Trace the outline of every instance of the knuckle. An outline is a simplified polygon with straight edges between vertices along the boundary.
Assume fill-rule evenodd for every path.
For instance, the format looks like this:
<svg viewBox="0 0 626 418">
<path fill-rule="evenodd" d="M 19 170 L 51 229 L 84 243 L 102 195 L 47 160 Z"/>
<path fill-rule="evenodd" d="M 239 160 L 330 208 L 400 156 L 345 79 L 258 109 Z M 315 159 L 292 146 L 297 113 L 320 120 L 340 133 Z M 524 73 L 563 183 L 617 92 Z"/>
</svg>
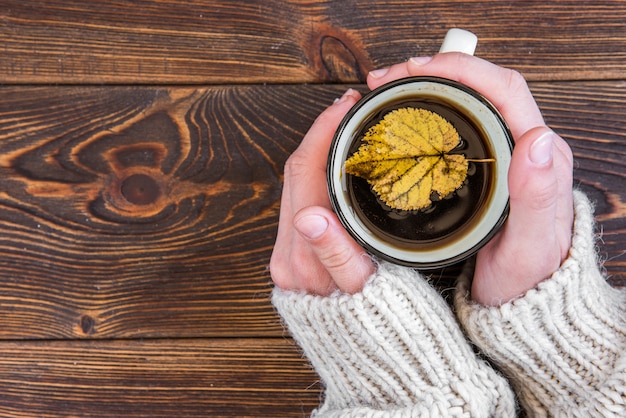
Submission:
<svg viewBox="0 0 626 418">
<path fill-rule="evenodd" d="M 299 248 L 295 248 L 292 252 L 291 256 L 289 260 L 290 271 L 298 275 L 303 276 L 306 272 L 310 270 L 310 266 L 312 263 L 312 256 L 309 251 L 305 251 Z"/>
<path fill-rule="evenodd" d="M 297 150 L 291 154 L 286 161 L 284 167 L 284 174 L 285 178 L 295 178 L 304 174 L 308 173 L 308 168 L 309 162 L 307 156 L 300 151 Z"/>
<path fill-rule="evenodd" d="M 553 208 L 557 202 L 558 194 L 558 185 L 556 181 L 549 181 L 544 184 L 540 187 L 534 190 L 533 197 L 529 202 L 532 209 L 537 211 L 541 211 Z"/>
<path fill-rule="evenodd" d="M 520 72 L 516 70 L 507 68 L 503 68 L 505 75 L 506 82 L 509 88 L 510 88 L 514 91 L 524 88 L 524 89 L 528 88 L 526 80 Z"/>
<path fill-rule="evenodd" d="M 327 125 L 325 124 L 331 123 L 330 122 L 332 118 L 331 108 L 327 108 L 316 117 L 313 124 L 316 125 Z"/>
<path fill-rule="evenodd" d="M 559 150 L 562 154 L 563 155 L 568 166 L 573 167 L 574 161 L 574 157 L 573 152 L 568 143 L 563 139 L 559 136 L 560 140 L 558 141 L 557 146 Z"/>
<path fill-rule="evenodd" d="M 326 252 L 320 256 L 320 260 L 328 270 L 331 270 L 336 272 L 341 271 L 348 271 L 350 268 L 353 259 L 352 252 L 349 248 L 345 247 L 337 247 Z"/>
<path fill-rule="evenodd" d="M 317 281 L 312 281 L 306 289 L 308 293 L 316 295 L 320 295 L 324 296 L 329 295 L 337 288 L 335 284 L 332 280 L 315 280 Z"/>
<path fill-rule="evenodd" d="M 303 259 L 302 253 L 297 246 L 293 249 L 291 244 L 285 243 L 280 243 L 275 246 L 270 258 L 269 267 L 270 276 L 275 283 L 280 287 L 291 286 L 296 278 L 295 272 L 297 272 L 297 263 Z"/>
<path fill-rule="evenodd" d="M 336 289 L 336 287 L 325 267 L 318 262 L 309 251 L 302 247 L 295 247 L 288 255 L 276 256 L 272 256 L 270 263 L 270 273 L 275 284 L 282 289 L 296 291 L 304 291 L 310 294 L 323 295 L 327 295 Z"/>
<path fill-rule="evenodd" d="M 307 257 L 300 251 L 292 251 L 287 254 L 278 252 L 272 254 L 269 265 L 270 275 L 275 285 L 282 289 L 291 290 L 299 289 L 306 286 L 302 285 L 306 283 L 310 280 L 306 266 Z"/>
<path fill-rule="evenodd" d="M 270 275 L 273 281 L 278 285 L 284 282 L 286 268 L 285 258 L 280 255 L 277 251 L 274 251 L 271 256 L 269 265 L 269 269 Z"/>
</svg>

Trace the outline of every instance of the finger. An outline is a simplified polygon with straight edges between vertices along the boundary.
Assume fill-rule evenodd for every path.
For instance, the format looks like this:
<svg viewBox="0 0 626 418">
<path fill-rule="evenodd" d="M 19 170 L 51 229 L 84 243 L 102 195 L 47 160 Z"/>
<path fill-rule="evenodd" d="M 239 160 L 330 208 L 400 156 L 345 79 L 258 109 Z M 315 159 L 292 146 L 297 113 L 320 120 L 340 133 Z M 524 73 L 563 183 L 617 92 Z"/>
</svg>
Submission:
<svg viewBox="0 0 626 418">
<path fill-rule="evenodd" d="M 398 64 L 396 64 L 390 67 L 378 69 L 370 72 L 367 77 L 367 81 L 368 87 L 372 90 L 386 83 L 399 79 L 408 77 L 411 75 L 408 71 L 408 68 L 405 62 Z"/>
<path fill-rule="evenodd" d="M 528 132 L 519 140 L 513 155 L 509 172 L 509 189 L 511 201 L 511 225 L 521 234 L 534 234 L 539 242 L 541 236 L 545 236 L 545 231 L 555 231 L 554 237 L 558 240 L 557 245 L 565 250 L 569 249 L 571 233 L 571 219 L 573 214 L 572 179 L 572 156 L 569 147 L 562 138 L 546 127 L 538 127 Z M 566 254 L 561 251 L 560 263 Z"/>
<path fill-rule="evenodd" d="M 285 165 L 283 189 L 281 199 L 279 222 L 276 240 L 270 261 L 270 272 L 273 280 L 279 288 L 295 290 L 308 290 L 319 287 L 328 287 L 332 280 L 315 255 L 310 247 L 294 229 L 293 222 L 295 213 L 303 207 L 314 205 L 330 206 L 327 192 L 325 170 L 328 151 L 333 135 L 341 119 L 360 96 L 356 91 L 350 89 L 339 99 L 318 117 L 298 148 L 290 157 Z"/>
<path fill-rule="evenodd" d="M 523 76 L 517 71 L 501 67 L 482 59 L 462 53 L 446 53 L 437 55 L 424 65 L 419 58 L 407 61 L 408 72 L 413 75 L 422 75 L 431 74 L 457 81 L 474 89 L 491 101 L 507 121 L 515 138 L 519 137 L 532 128 L 544 125 L 544 120 Z"/>
<path fill-rule="evenodd" d="M 515 138 L 519 137 L 532 128 L 544 125 L 544 121 L 525 80 L 519 72 L 501 67 L 482 59 L 467 54 L 450 52 L 436 55 L 432 57 L 420 57 L 412 58 L 405 63 L 390 67 L 389 71 L 378 77 L 368 76 L 368 85 L 373 88 L 406 76 L 435 76 L 450 79 L 466 85 L 476 90 L 493 103 L 507 121 Z M 406 67 L 403 71 L 402 66 Z"/>
<path fill-rule="evenodd" d="M 275 246 L 270 262 L 270 273 L 275 285 L 284 290 L 299 291 L 303 291 L 310 294 L 323 295 L 329 295 L 338 288 L 331 276 L 319 259 L 307 241 L 294 230 L 290 241 L 282 248 Z"/>
<path fill-rule="evenodd" d="M 326 183 L 326 170 L 328 155 L 333 136 L 344 116 L 360 97 L 359 93 L 350 88 L 340 99 L 319 115 L 305 136 L 302 142 L 295 152 L 290 156 L 285 166 L 285 182 L 290 188 L 290 205 L 294 214 L 304 207 L 320 205 L 330 207 Z"/>
<path fill-rule="evenodd" d="M 329 294 L 338 288 L 326 270 L 309 244 L 295 229 L 293 223 L 295 214 L 292 207 L 290 181 L 286 181 L 283 190 L 281 201 L 277 238 L 270 259 L 270 274 L 275 285 L 284 290 L 303 291 L 313 294 Z"/>
<path fill-rule="evenodd" d="M 367 254 L 364 249 L 357 244 L 342 226 L 335 215 L 328 209 L 321 207 L 309 207 L 299 211 L 294 219 L 294 225 L 300 234 L 308 243 L 319 260 L 331 277 L 338 289 L 345 293 L 352 294 L 361 291 L 367 279 L 374 271 L 374 265 L 372 260 Z"/>
<path fill-rule="evenodd" d="M 315 205 L 330 206 L 326 184 L 326 164 L 330 143 L 341 119 L 360 96 L 356 91 L 349 89 L 341 98 L 319 115 L 305 136 L 299 147 L 294 151 L 285 164 L 283 189 L 281 199 L 279 225 L 275 247 L 290 249 L 293 230 L 293 218 L 296 212 L 304 207 Z M 274 251 L 278 257 L 285 251 Z"/>
<path fill-rule="evenodd" d="M 559 196 L 558 180 L 554 168 L 554 157 L 556 134 L 547 128 L 539 128 L 530 132 L 518 141 L 518 145 L 514 151 L 509 172 L 509 189 L 511 204 L 508 228 L 513 231 L 512 236 L 526 237 L 535 242 L 540 242 L 542 237 L 545 239 L 546 232 L 553 230 L 557 212 L 557 204 Z"/>
<path fill-rule="evenodd" d="M 301 142 L 295 153 L 300 153 L 307 156 L 307 159 L 313 167 L 325 169 L 327 160 L 328 152 L 333 137 L 342 119 L 349 110 L 361 96 L 356 90 L 350 88 L 338 99 L 318 116 Z"/>
<path fill-rule="evenodd" d="M 572 238 L 572 229 L 574 216 L 573 187 L 573 155 L 570 147 L 564 140 L 559 137 L 555 143 L 554 154 L 554 165 L 557 176 L 559 191 L 557 214 L 557 223 L 563 226 L 561 230 L 556 232 L 560 233 L 559 241 L 561 244 L 561 255 L 563 260 L 568 256 Z"/>
</svg>

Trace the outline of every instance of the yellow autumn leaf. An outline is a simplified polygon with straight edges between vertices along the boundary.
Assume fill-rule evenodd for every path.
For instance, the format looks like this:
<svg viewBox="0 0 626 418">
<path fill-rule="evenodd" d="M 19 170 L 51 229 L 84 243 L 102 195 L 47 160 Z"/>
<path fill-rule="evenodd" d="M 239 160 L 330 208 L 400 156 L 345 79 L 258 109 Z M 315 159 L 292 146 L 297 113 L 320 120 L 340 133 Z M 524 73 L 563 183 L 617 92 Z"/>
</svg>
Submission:
<svg viewBox="0 0 626 418">
<path fill-rule="evenodd" d="M 460 188 L 467 177 L 468 161 L 463 155 L 449 153 L 460 144 L 459 133 L 444 117 L 425 109 L 415 108 L 400 108 L 389 113 L 377 124 L 368 130 L 359 149 L 346 161 L 345 166 L 347 173 L 366 179 L 373 189 L 386 204 L 395 209 L 408 210 L 415 210 L 427 207 L 432 203 L 431 196 L 435 193 L 439 198 L 443 198 Z"/>
</svg>

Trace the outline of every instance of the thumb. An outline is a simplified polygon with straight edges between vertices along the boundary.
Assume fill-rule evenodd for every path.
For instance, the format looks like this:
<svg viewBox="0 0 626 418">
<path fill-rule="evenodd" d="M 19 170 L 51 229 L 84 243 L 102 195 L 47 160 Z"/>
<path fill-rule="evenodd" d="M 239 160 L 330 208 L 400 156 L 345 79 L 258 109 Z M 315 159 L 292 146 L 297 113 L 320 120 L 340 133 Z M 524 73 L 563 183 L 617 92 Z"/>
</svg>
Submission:
<svg viewBox="0 0 626 418">
<path fill-rule="evenodd" d="M 564 193 L 571 192 L 571 182 L 565 188 L 562 181 L 569 176 L 560 174 L 554 161 L 558 155 L 557 143 L 563 140 L 547 127 L 539 127 L 529 131 L 517 140 L 509 171 L 510 212 L 505 232 L 507 247 L 514 249 L 516 254 L 532 261 L 529 265 L 524 278 L 520 278 L 518 284 L 526 290 L 533 287 L 548 277 L 559 268 L 569 246 L 568 243 L 561 243 L 562 234 L 559 227 Z M 566 231 L 571 233 L 571 224 Z"/>
<path fill-rule="evenodd" d="M 556 271 L 567 254 L 571 241 L 572 209 L 571 160 L 566 143 L 550 129 L 544 126 L 531 129 L 516 140 L 509 172 L 510 213 L 502 232 L 479 252 L 476 267 L 475 280 L 472 286 L 472 297 L 479 302 L 487 305 L 498 304 L 523 294 Z"/>
<path fill-rule="evenodd" d="M 556 149 L 556 142 L 561 139 L 547 127 L 540 127 L 531 130 L 518 139 L 514 150 L 509 171 L 510 213 L 507 228 L 511 234 L 524 242 L 540 242 L 546 238 L 546 234 L 554 230 L 558 210 L 560 195 L 559 178 L 555 169 L 554 161 Z"/>
<path fill-rule="evenodd" d="M 354 240 L 343 227 L 335 215 L 328 209 L 316 206 L 312 206 L 299 210 L 294 219 L 294 226 L 299 233 L 310 245 L 314 253 L 330 275 L 337 286 L 342 292 L 352 294 L 361 291 L 367 279 L 375 270 L 374 263 L 363 248 Z"/>
</svg>

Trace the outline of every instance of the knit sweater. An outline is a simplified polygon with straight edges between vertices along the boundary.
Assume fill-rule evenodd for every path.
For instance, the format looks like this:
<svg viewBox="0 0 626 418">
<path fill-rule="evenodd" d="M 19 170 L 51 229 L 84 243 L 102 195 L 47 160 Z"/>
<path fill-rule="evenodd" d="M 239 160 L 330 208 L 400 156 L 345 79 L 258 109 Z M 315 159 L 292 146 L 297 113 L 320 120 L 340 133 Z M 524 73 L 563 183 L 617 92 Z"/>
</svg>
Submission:
<svg viewBox="0 0 626 418">
<path fill-rule="evenodd" d="M 325 388 L 324 401 L 312 416 L 337 417 L 513 417 L 518 413 L 515 394 L 528 416 L 626 416 L 626 291 L 611 289 L 599 270 L 596 258 L 592 209 L 585 196 L 576 191 L 573 244 L 568 258 L 554 275 L 521 297 L 498 307 L 485 307 L 468 299 L 472 269 L 468 267 L 459 279 L 454 301 L 455 313 L 426 279 L 413 269 L 382 262 L 360 293 L 349 295 L 338 293 L 325 297 L 275 289 L 271 300 L 320 377 Z M 477 355 L 472 343 L 478 347 L 482 355 Z"/>
</svg>

